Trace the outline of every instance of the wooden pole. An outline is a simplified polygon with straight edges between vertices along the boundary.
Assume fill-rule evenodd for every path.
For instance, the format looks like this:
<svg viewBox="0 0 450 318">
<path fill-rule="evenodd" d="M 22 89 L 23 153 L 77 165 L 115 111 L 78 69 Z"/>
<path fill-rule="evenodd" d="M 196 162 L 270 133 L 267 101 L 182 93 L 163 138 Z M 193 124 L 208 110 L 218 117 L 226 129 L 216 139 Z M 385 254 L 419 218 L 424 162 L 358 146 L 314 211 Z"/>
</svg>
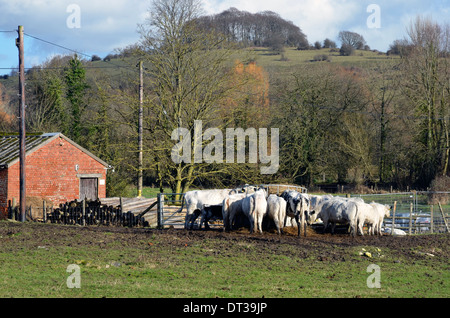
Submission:
<svg viewBox="0 0 450 318">
<path fill-rule="evenodd" d="M 43 200 L 43 223 L 46 223 L 46 216 L 47 218 L 46 213 L 46 202 L 47 201 Z"/>
<path fill-rule="evenodd" d="M 139 153 L 138 172 L 138 197 L 142 197 L 143 177 L 143 63 L 141 60 L 139 63 L 140 82 L 139 87 L 139 108 L 138 131 L 138 149 Z"/>
<path fill-rule="evenodd" d="M 17 220 L 16 213 L 16 208 L 15 210 L 16 206 L 17 202 L 16 203 L 16 198 L 13 197 L 12 200 L 12 206 L 11 204 L 12 210 L 12 214 L 11 219 L 15 221 Z"/>
<path fill-rule="evenodd" d="M 409 235 L 413 234 L 412 233 L 412 221 L 413 207 L 413 203 L 410 203 L 410 207 L 409 222 Z"/>
<path fill-rule="evenodd" d="M 448 223 L 447 222 L 446 218 L 444 213 L 440 202 L 438 202 L 439 208 L 443 218 L 444 222 L 444 223 L 446 227 L 447 232 L 450 232 Z"/>
<path fill-rule="evenodd" d="M 82 201 L 82 220 L 81 225 L 84 226 L 86 225 L 85 219 L 86 211 L 86 203 L 84 198 Z"/>
<path fill-rule="evenodd" d="M 25 223 L 26 217 L 26 184 L 25 180 L 26 176 L 25 171 L 25 139 L 26 135 L 25 126 L 25 83 L 24 60 L 24 51 L 23 30 L 23 26 L 18 25 L 18 38 L 16 41 L 16 45 L 19 51 L 19 86 L 20 104 L 19 108 L 20 126 L 19 130 L 20 148 L 19 152 L 20 170 L 20 220 Z"/>
<path fill-rule="evenodd" d="M 433 205 L 431 205 L 430 208 L 430 230 L 432 234 L 433 232 Z"/>
<path fill-rule="evenodd" d="M 397 201 L 394 201 L 393 213 L 392 218 L 391 231 L 391 235 L 394 235 L 394 229 L 395 219 L 396 207 Z"/>
</svg>

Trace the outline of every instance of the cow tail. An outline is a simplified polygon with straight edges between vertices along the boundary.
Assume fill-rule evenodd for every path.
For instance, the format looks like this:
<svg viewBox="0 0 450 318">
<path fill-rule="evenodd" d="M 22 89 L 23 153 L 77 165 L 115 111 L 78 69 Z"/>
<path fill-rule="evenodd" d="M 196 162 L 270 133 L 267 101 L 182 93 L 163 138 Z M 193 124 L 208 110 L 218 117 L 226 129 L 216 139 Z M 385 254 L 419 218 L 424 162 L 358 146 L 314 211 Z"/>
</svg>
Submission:
<svg viewBox="0 0 450 318">
<path fill-rule="evenodd" d="M 253 231 L 256 232 L 258 228 L 257 226 L 256 209 L 256 204 L 255 197 L 253 196 L 251 196 L 250 201 L 251 208 L 250 211 L 252 212 L 250 212 L 253 217 Z"/>
<path fill-rule="evenodd" d="M 229 223 L 229 217 L 228 213 L 225 212 L 228 211 L 229 207 L 229 198 L 225 198 L 223 202 L 222 211 L 223 222 L 225 230 L 228 230 L 229 228 L 228 221 Z"/>
<path fill-rule="evenodd" d="M 181 213 L 183 209 L 185 201 L 185 195 L 182 195 L 182 205 L 180 209 L 180 210 L 177 211 L 177 213 Z"/>
<path fill-rule="evenodd" d="M 358 208 L 358 204 L 352 202 L 352 205 L 354 209 L 354 214 L 352 219 L 350 222 L 350 233 L 353 237 L 356 236 L 358 229 L 359 217 Z"/>
</svg>

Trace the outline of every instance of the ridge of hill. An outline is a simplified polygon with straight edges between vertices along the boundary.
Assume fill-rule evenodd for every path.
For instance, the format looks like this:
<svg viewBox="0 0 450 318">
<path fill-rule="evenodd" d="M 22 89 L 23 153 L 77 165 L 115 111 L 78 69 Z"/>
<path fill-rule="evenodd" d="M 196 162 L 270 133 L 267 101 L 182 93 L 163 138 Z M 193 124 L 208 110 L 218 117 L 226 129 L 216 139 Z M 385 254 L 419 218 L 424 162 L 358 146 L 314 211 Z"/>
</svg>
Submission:
<svg viewBox="0 0 450 318">
<path fill-rule="evenodd" d="M 294 73 L 298 68 L 310 65 L 316 65 L 320 63 L 328 63 L 340 65 L 347 67 L 370 68 L 380 62 L 398 60 L 400 56 L 392 55 L 387 55 L 381 52 L 375 51 L 356 50 L 354 55 L 348 56 L 341 56 L 338 50 L 325 48 L 317 50 L 300 50 L 290 47 L 285 47 L 281 53 L 265 47 L 253 47 L 245 50 L 250 50 L 254 55 L 254 61 L 275 77 L 288 75 Z M 111 82 L 119 81 L 124 73 L 135 72 L 138 74 L 138 70 L 133 67 L 136 63 L 132 58 L 127 57 L 123 58 L 114 58 L 110 60 L 84 61 L 87 78 L 98 77 L 110 78 Z M 9 96 L 9 112 L 16 100 L 18 85 L 18 74 L 9 76 L 0 77 L 0 83 L 3 87 L 3 94 Z M 5 110 L 8 111 L 8 105 L 4 105 Z"/>
</svg>

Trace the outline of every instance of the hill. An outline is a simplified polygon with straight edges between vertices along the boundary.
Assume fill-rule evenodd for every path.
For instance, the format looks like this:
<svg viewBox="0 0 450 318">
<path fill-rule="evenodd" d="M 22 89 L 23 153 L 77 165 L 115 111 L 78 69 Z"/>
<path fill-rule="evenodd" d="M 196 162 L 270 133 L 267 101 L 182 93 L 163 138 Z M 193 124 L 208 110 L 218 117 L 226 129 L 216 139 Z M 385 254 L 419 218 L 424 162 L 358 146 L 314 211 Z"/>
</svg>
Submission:
<svg viewBox="0 0 450 318">
<path fill-rule="evenodd" d="M 329 63 L 348 67 L 369 68 L 374 66 L 381 62 L 398 60 L 400 56 L 394 55 L 388 56 L 384 53 L 375 51 L 356 50 L 354 55 L 350 56 L 342 56 L 337 52 L 329 49 L 311 50 L 301 50 L 291 47 L 284 47 L 280 53 L 270 48 L 262 47 L 253 47 L 244 50 L 248 53 L 249 51 L 257 65 L 261 66 L 275 78 L 282 77 L 294 73 L 296 69 L 306 66 L 312 66 L 322 63 Z M 120 87 L 122 81 L 128 76 L 138 76 L 137 61 L 133 58 L 127 57 L 123 58 L 117 57 L 106 61 L 102 60 L 92 61 L 84 60 L 84 66 L 86 70 L 86 77 L 89 79 L 101 79 L 109 81 L 111 87 Z M 17 100 L 18 74 L 15 73 L 11 76 L 0 77 L 0 83 L 3 87 L 4 100 L 10 100 L 9 105 L 4 105 L 5 110 L 11 113 L 15 108 Z M 315 61 L 315 56 L 328 56 L 328 61 Z M 33 69 L 26 71 L 32 73 Z M 36 69 L 41 68 L 38 65 Z"/>
</svg>

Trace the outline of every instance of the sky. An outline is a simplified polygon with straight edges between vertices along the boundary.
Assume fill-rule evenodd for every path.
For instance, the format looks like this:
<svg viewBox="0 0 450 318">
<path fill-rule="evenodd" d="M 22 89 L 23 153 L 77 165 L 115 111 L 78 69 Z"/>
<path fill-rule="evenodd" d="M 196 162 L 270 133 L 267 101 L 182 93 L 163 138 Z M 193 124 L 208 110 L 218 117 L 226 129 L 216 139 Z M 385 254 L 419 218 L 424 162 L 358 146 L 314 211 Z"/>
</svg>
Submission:
<svg viewBox="0 0 450 318">
<path fill-rule="evenodd" d="M 12 67 L 18 66 L 18 52 L 15 42 L 18 25 L 23 25 L 25 34 L 25 68 L 41 64 L 56 54 L 72 54 L 69 50 L 35 39 L 35 37 L 90 56 L 97 55 L 103 58 L 116 49 L 135 43 L 140 39 L 137 30 L 138 24 L 144 23 L 152 0 L 0 0 L 0 75 L 10 73 Z M 405 37 L 407 25 L 418 15 L 429 16 L 438 23 L 450 23 L 450 0 L 433 0 L 429 1 L 417 0 L 202 0 L 205 15 L 219 13 L 232 7 L 253 13 L 270 10 L 277 13 L 283 18 L 291 21 L 305 33 L 310 43 L 328 38 L 339 43 L 337 38 L 339 31 L 346 30 L 362 34 L 370 48 L 386 52 L 393 41 Z"/>
</svg>

